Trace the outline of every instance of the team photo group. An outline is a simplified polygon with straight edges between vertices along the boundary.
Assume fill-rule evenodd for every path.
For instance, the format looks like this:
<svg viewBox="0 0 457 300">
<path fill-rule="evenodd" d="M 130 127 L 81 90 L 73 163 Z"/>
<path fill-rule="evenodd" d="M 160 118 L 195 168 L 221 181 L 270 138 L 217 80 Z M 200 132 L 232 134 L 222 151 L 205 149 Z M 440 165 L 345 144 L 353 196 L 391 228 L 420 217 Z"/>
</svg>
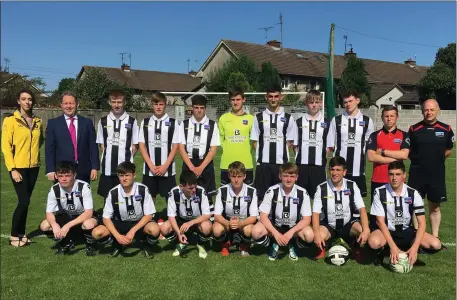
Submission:
<svg viewBox="0 0 457 300">
<path fill-rule="evenodd" d="M 166 96 L 158 91 L 151 98 L 152 116 L 138 121 L 125 111 L 125 94 L 120 90 L 108 91 L 111 111 L 94 126 L 93 121 L 77 113 L 79 102 L 72 92 L 63 93 L 60 104 L 63 114 L 48 121 L 45 129 L 41 119 L 34 114 L 35 94 L 26 88 L 20 91 L 17 99 L 18 109 L 2 123 L 2 152 L 18 201 L 12 217 L 10 245 L 16 247 L 31 245 L 31 238 L 25 234 L 28 209 L 40 168 L 40 150 L 44 144 L 46 177 L 53 184 L 48 193 L 44 219 L 38 229 L 56 241 L 55 254 L 73 254 L 78 240 L 85 241 L 86 256 L 98 255 L 102 248 L 109 248 L 110 257 L 116 257 L 135 241 L 146 258 L 151 258 L 161 250 L 158 241 L 161 236 L 174 246 L 171 255 L 185 257 L 190 243 L 195 242 L 199 257 L 205 259 L 214 242 L 220 246 L 220 255 L 229 256 L 233 245 L 246 258 L 254 247 L 264 248 L 269 260 L 276 261 L 282 248 L 291 260 L 298 260 L 298 248 L 310 252 L 315 259 L 331 258 L 333 264 L 342 265 L 351 257 L 360 262 L 368 252 L 377 266 L 388 256 L 391 266 L 403 261 L 412 268 L 420 253 L 432 254 L 445 249 L 439 237 L 441 203 L 446 202 L 445 161 L 452 153 L 454 134 L 450 126 L 437 120 L 440 110 L 436 100 L 428 99 L 421 104 L 423 120 L 410 126 L 408 133 L 397 128 L 399 110 L 394 106 L 383 107 L 380 117 L 384 126 L 376 131 L 374 121 L 359 109 L 360 95 L 356 90 L 342 94 L 344 113 L 327 120 L 323 113 L 323 101 L 320 91 L 311 90 L 307 93 L 303 104 L 307 112 L 295 120 L 281 105 L 284 96 L 279 86 L 273 86 L 265 92 L 266 109 L 253 115 L 246 113 L 243 106 L 246 100 L 243 90 L 231 88 L 226 95 L 232 109 L 217 120 L 211 120 L 207 114 L 207 98 L 200 93 L 191 97 L 192 117 L 179 122 L 167 114 Z M 93 192 L 105 198 L 102 210 L 94 210 Z M 222 152 L 220 162 L 220 183 L 216 178 L 215 158 L 220 146 Z M 369 197 L 365 172 L 368 162 L 373 164 Z M 164 212 L 156 210 L 159 195 L 166 200 Z M 142 170 L 136 170 L 134 155 L 142 157 Z M 178 177 L 176 159 L 179 155 L 183 163 Z M 90 183 L 96 180 L 99 184 L 96 192 Z M 410 168 L 406 169 L 404 160 L 410 160 Z M 363 198 L 368 196 L 370 210 Z M 344 246 L 331 247 L 337 242 Z M 425 231 L 429 221 L 430 233 Z"/>
</svg>

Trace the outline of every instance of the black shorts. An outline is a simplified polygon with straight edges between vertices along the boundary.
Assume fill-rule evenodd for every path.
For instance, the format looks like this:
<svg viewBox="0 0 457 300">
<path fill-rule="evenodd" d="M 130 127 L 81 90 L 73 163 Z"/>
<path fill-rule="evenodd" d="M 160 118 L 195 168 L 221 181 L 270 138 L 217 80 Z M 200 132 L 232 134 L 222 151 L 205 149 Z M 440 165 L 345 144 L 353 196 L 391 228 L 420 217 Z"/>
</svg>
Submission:
<svg viewBox="0 0 457 300">
<path fill-rule="evenodd" d="M 371 231 L 378 229 L 376 218 L 376 216 L 375 215 L 371 215 L 368 211 L 369 225 L 369 227 Z M 372 205 L 374 198 L 374 192 L 376 188 L 380 187 L 385 185 L 385 183 L 380 183 L 371 181 L 371 204 Z"/>
<path fill-rule="evenodd" d="M 128 222 L 112 219 L 113 224 L 116 229 L 120 234 L 124 235 L 128 233 L 139 221 Z M 144 234 L 143 230 L 145 229 L 143 228 L 151 222 L 155 222 L 154 221 L 150 221 L 143 227 L 139 229 L 136 233 L 135 237 L 140 236 L 138 237 L 142 237 Z"/>
<path fill-rule="evenodd" d="M 110 190 L 116 186 L 120 184 L 118 176 L 107 176 L 103 174 L 100 177 L 98 185 L 97 194 L 105 198 L 107 197 Z"/>
<path fill-rule="evenodd" d="M 326 181 L 326 166 L 308 165 L 298 165 L 299 170 L 299 174 L 297 182 L 297 186 L 298 185 L 306 189 L 311 198 L 313 198 L 316 191 L 318 185 Z"/>
<path fill-rule="evenodd" d="M 81 215 L 71 215 L 61 212 L 59 212 L 55 214 L 56 223 L 60 225 L 61 227 L 73 220 L 79 217 Z M 93 214 L 91 218 L 95 219 L 97 221 L 98 225 L 103 224 L 102 215 L 100 215 L 97 211 L 93 210 Z M 72 228 L 79 227 L 77 226 L 76 226 Z"/>
<path fill-rule="evenodd" d="M 416 236 L 416 232 L 418 232 L 413 228 L 411 227 L 405 230 L 404 229 L 401 233 L 397 233 L 394 231 L 390 231 L 391 236 L 393 240 L 399 249 L 405 251 L 409 250 L 412 245 L 414 242 Z"/>
<path fill-rule="evenodd" d="M 212 194 L 215 194 L 216 192 L 215 173 L 214 164 L 212 161 L 203 171 L 201 175 L 198 179 L 197 184 L 205 189 L 205 190 L 208 194 L 208 198 L 210 199 Z M 203 162 L 203 160 L 197 159 L 191 159 L 192 164 L 197 167 Z M 189 169 L 185 163 L 183 163 L 182 170 L 182 172 L 187 171 L 189 171 Z"/>
<path fill-rule="evenodd" d="M 408 180 L 408 184 L 411 188 L 415 189 L 420 193 L 421 197 L 425 199 L 426 196 L 429 201 L 435 203 L 439 203 L 446 202 L 447 198 L 446 185 L 445 180 L 439 180 L 433 179 L 433 174 L 422 175 L 419 171 L 411 170 L 410 168 L 410 172 Z"/>
<path fill-rule="evenodd" d="M 356 239 L 350 235 L 351 229 L 353 225 L 356 221 L 360 223 L 360 219 L 358 218 L 352 218 L 348 223 L 338 230 L 333 229 L 329 224 L 324 224 L 321 219 L 320 224 L 320 225 L 326 227 L 330 233 L 330 237 L 329 241 L 338 238 L 342 238 L 345 242 L 350 244 L 351 243 Z"/>
<path fill-rule="evenodd" d="M 284 226 L 286 225 L 280 226 L 273 225 L 275 229 L 279 231 L 281 234 L 285 234 L 286 233 L 292 228 L 294 227 Z"/>
<path fill-rule="evenodd" d="M 153 176 L 143 175 L 142 183 L 147 186 L 152 197 L 155 198 L 158 194 L 164 198 L 166 199 L 169 192 L 175 187 L 176 187 L 176 179 L 175 175 L 167 177 L 159 176 Z"/>
<path fill-rule="evenodd" d="M 221 186 L 224 185 L 229 184 L 230 182 L 228 171 L 229 170 L 221 170 L 221 177 L 220 175 Z M 250 170 L 246 170 L 246 178 L 244 181 L 244 183 L 248 185 L 252 185 L 253 183 L 253 169 L 248 169 Z"/>
<path fill-rule="evenodd" d="M 194 224 L 196 225 L 191 226 L 185 234 L 187 235 L 189 232 L 189 234 L 195 232 L 195 233 L 199 233 L 200 231 L 199 224 Z M 191 221 L 190 220 L 186 220 L 179 217 L 176 217 L 175 219 L 177 223 L 179 229 L 184 223 Z"/>
<path fill-rule="evenodd" d="M 279 178 L 279 174 L 280 164 L 270 164 L 262 163 L 256 166 L 254 184 L 255 189 L 256 187 L 258 198 L 259 198 L 258 205 L 260 205 L 267 190 L 272 186 L 281 182 Z"/>
<path fill-rule="evenodd" d="M 363 197 L 367 196 L 367 192 L 366 177 L 365 175 L 358 176 L 346 175 L 345 178 L 349 180 L 351 180 L 355 182 L 359 188 L 362 196 Z"/>
</svg>

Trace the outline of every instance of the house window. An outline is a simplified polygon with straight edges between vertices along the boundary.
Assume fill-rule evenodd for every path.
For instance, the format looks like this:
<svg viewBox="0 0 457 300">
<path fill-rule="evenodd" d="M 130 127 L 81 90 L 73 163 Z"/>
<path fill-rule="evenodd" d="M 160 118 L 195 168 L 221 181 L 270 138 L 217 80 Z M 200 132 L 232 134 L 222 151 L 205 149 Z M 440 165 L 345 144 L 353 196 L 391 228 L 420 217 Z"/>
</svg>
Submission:
<svg viewBox="0 0 457 300">
<path fill-rule="evenodd" d="M 288 90 L 290 88 L 291 82 L 290 78 L 286 77 L 282 80 L 281 84 L 282 88 L 283 89 Z"/>
</svg>

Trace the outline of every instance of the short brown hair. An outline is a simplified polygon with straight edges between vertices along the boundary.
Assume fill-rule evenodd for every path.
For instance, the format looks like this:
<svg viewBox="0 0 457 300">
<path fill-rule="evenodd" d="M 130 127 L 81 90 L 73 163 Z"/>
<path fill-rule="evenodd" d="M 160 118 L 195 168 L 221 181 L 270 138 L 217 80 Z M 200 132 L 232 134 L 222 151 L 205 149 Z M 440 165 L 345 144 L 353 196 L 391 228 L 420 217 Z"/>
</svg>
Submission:
<svg viewBox="0 0 457 300">
<path fill-rule="evenodd" d="M 242 162 L 238 161 L 234 161 L 236 162 L 232 162 L 228 167 L 228 172 L 230 176 L 239 175 L 239 174 L 244 175 L 246 174 L 246 170 L 245 166 Z"/>
<path fill-rule="evenodd" d="M 343 99 L 346 98 L 348 98 L 352 96 L 356 98 L 360 99 L 360 93 L 358 91 L 352 90 L 346 90 L 348 91 L 344 91 L 342 94 Z"/>
<path fill-rule="evenodd" d="M 163 93 L 159 92 L 155 92 L 152 96 L 151 102 L 152 101 L 154 103 L 165 102 L 166 105 L 167 100 L 166 102 L 166 97 Z"/>
<path fill-rule="evenodd" d="M 295 164 L 287 162 L 287 163 L 282 164 L 280 167 L 280 174 L 297 174 L 298 176 L 299 171 L 298 167 Z"/>
<path fill-rule="evenodd" d="M 242 89 L 238 88 L 231 88 L 228 92 L 229 98 L 236 97 L 234 96 L 241 95 L 243 99 L 244 97 L 245 99 L 244 92 Z"/>
<path fill-rule="evenodd" d="M 395 111 L 397 116 L 399 115 L 398 112 L 398 108 L 392 105 L 388 105 L 390 106 L 385 106 L 382 110 L 381 116 L 385 115 L 384 114 L 384 112 L 393 110 Z"/>
<path fill-rule="evenodd" d="M 322 101 L 321 93 L 319 91 L 315 90 L 311 90 L 306 94 L 304 103 L 306 104 L 307 103 L 318 101 L 318 102 Z"/>
<path fill-rule="evenodd" d="M 109 99 L 112 100 L 112 98 L 116 97 L 117 96 L 121 96 L 125 101 L 125 92 L 121 89 L 113 89 L 108 92 Z"/>
</svg>

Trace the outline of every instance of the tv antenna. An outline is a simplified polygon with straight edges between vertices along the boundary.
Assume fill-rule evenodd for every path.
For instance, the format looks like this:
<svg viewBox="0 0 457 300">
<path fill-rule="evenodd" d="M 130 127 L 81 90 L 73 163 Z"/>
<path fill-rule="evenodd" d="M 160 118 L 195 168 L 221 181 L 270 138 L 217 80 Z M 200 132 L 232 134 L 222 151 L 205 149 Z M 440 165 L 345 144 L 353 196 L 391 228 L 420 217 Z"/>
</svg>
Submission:
<svg viewBox="0 0 457 300">
<path fill-rule="evenodd" d="M 281 46 L 283 46 L 283 28 L 282 13 L 280 13 L 279 18 L 280 22 L 275 25 L 278 25 L 279 23 L 280 27 L 280 38 Z"/>
<path fill-rule="evenodd" d="M 4 58 L 5 63 L 5 67 L 4 67 L 3 71 L 9 73 L 9 67 L 10 59 L 8 58 Z"/>
<path fill-rule="evenodd" d="M 269 41 L 268 40 L 268 38 L 267 34 L 268 30 L 273 29 L 273 27 L 271 26 L 267 27 L 258 28 L 258 30 L 264 30 L 265 32 L 265 42 Z"/>
<path fill-rule="evenodd" d="M 121 54 L 122 64 L 123 66 L 124 64 L 124 55 L 128 53 L 124 52 L 123 53 L 119 53 L 120 56 Z"/>
</svg>

